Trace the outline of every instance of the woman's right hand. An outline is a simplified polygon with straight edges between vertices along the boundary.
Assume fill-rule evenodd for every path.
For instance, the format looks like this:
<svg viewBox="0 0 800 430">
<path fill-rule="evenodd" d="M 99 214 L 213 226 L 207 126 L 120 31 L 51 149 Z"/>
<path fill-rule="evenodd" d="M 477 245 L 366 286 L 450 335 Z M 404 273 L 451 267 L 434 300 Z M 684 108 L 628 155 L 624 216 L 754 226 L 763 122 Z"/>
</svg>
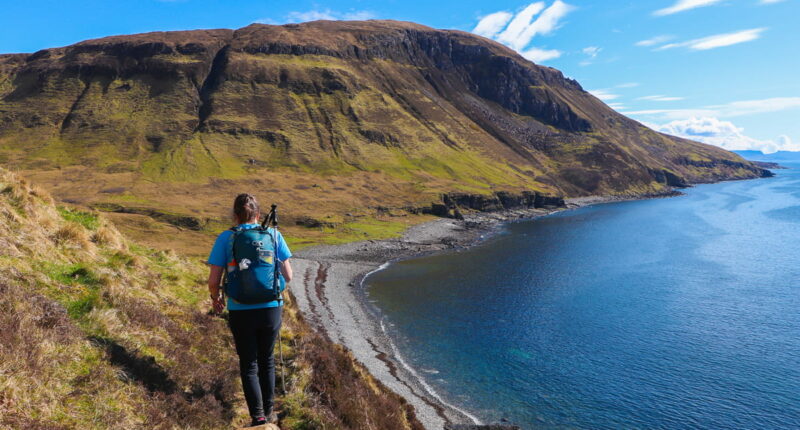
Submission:
<svg viewBox="0 0 800 430">
<path fill-rule="evenodd" d="M 223 299 L 221 295 L 216 296 L 218 297 L 211 297 L 213 310 L 216 314 L 220 314 L 223 310 L 225 306 L 224 300 Z"/>
<path fill-rule="evenodd" d="M 209 265 L 210 268 L 208 281 L 208 288 L 212 302 L 212 306 L 215 313 L 218 314 L 222 312 L 225 304 L 219 287 L 222 279 L 224 267 L 215 265 Z"/>
</svg>

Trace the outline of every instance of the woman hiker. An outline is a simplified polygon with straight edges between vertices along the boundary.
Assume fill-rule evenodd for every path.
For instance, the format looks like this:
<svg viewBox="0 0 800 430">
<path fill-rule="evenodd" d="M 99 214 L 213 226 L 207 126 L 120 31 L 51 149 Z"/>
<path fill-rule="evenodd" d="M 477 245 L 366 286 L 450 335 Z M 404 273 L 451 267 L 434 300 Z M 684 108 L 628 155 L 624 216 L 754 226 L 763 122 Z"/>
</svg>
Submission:
<svg viewBox="0 0 800 430">
<path fill-rule="evenodd" d="M 276 300 L 253 304 L 242 304 L 228 297 L 229 321 L 239 359 L 240 373 L 245 396 L 253 426 L 268 423 L 277 423 L 277 416 L 273 409 L 273 403 L 275 379 L 275 367 L 273 351 L 281 323 L 282 301 Z M 236 264 L 231 253 L 230 236 L 234 231 L 228 230 L 221 233 L 216 240 L 207 261 L 210 268 L 208 285 L 214 310 L 219 314 L 225 306 L 220 289 L 220 283 L 224 272 L 229 264 Z M 236 197 L 233 207 L 233 217 L 236 224 L 243 229 L 257 228 L 261 214 L 259 204 L 252 194 L 241 194 Z M 275 255 L 281 264 L 282 283 L 292 281 L 292 269 L 289 259 L 292 255 L 284 239 L 278 231 Z"/>
</svg>

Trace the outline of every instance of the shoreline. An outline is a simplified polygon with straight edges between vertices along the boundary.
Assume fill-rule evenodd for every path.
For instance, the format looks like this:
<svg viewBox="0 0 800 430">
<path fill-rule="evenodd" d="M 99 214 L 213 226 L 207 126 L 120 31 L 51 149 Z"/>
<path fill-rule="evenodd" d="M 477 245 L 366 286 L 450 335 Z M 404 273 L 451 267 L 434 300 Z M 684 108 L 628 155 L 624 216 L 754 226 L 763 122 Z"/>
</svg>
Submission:
<svg viewBox="0 0 800 430">
<path fill-rule="evenodd" d="M 348 348 L 372 375 L 409 402 L 426 429 L 441 430 L 447 424 L 484 424 L 477 417 L 442 398 L 412 366 L 408 365 L 389 334 L 379 309 L 367 296 L 365 281 L 369 276 L 400 260 L 444 252 L 458 251 L 475 245 L 495 235 L 508 222 L 532 220 L 555 213 L 591 205 L 623 201 L 673 196 L 682 193 L 672 192 L 665 195 L 629 197 L 610 197 L 596 196 L 567 199 L 565 207 L 515 210 L 466 214 L 463 220 L 441 218 L 413 226 L 406 230 L 400 238 L 361 241 L 339 245 L 322 245 L 299 251 L 292 259 L 297 281 L 290 289 L 299 308 L 308 322 L 325 337 Z"/>
<path fill-rule="evenodd" d="M 451 424 L 466 428 L 478 428 L 483 424 L 495 428 L 517 428 L 510 423 L 483 423 L 469 412 L 450 404 L 437 393 L 413 367 L 407 364 L 388 333 L 379 308 L 368 298 L 364 281 L 371 275 L 401 260 L 469 248 L 497 234 L 506 223 L 532 220 L 555 213 L 600 204 L 683 196 L 683 192 L 674 189 L 662 193 L 633 196 L 591 196 L 565 199 L 565 207 L 557 207 L 469 213 L 461 220 L 441 218 L 413 226 L 407 229 L 400 238 L 355 242 L 339 245 L 321 245 L 299 251 L 293 258 L 293 265 L 302 284 L 294 284 L 290 288 L 299 308 L 308 321 L 328 339 L 348 348 L 356 359 L 366 367 L 370 374 L 414 406 L 417 417 L 426 429 L 449 429 Z"/>
</svg>

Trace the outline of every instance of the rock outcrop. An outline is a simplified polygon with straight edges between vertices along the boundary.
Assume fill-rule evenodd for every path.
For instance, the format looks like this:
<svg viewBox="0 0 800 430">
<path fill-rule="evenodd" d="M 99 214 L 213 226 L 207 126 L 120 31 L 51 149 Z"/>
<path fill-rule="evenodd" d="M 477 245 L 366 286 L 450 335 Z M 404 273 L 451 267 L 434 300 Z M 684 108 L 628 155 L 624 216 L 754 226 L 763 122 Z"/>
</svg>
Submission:
<svg viewBox="0 0 800 430">
<path fill-rule="evenodd" d="M 516 193 L 501 191 L 490 195 L 461 193 L 449 193 L 441 195 L 441 202 L 432 203 L 429 207 L 423 207 L 417 211 L 441 217 L 463 219 L 462 211 L 493 212 L 507 210 L 538 208 L 550 208 L 565 207 L 564 197 L 546 195 L 530 191 Z"/>
</svg>

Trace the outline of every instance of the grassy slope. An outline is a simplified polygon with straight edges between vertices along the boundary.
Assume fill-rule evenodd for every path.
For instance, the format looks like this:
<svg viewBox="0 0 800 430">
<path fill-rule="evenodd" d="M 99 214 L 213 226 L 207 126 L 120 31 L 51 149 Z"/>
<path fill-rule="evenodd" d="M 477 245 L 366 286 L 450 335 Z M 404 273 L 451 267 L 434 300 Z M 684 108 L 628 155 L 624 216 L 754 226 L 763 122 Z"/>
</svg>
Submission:
<svg viewBox="0 0 800 430">
<path fill-rule="evenodd" d="M 204 282 L 205 268 L 197 261 L 140 246 L 124 238 L 102 215 L 56 206 L 48 193 L 5 170 L 0 170 L 0 395 L 0 428 L 67 428 L 96 429 L 119 428 L 230 428 L 246 421 L 232 342 L 224 320 L 208 314 Z M 347 352 L 310 330 L 290 302 L 285 313 L 284 351 L 287 358 L 289 394 L 279 398 L 283 428 L 366 428 L 405 429 L 420 428 L 408 406 L 364 371 Z"/>
</svg>

